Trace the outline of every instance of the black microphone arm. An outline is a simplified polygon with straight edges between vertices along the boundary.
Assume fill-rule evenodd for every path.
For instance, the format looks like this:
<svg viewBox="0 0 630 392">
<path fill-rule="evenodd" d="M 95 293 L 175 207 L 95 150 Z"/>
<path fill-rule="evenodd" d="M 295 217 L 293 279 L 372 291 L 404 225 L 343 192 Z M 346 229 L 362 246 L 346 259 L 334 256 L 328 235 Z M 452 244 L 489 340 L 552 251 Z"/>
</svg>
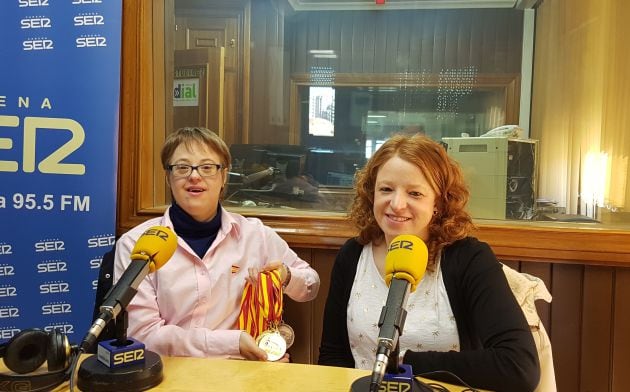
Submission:
<svg viewBox="0 0 630 392">
<path fill-rule="evenodd" d="M 374 392 L 378 391 L 388 365 L 390 355 L 398 346 L 398 339 L 402 332 L 407 313 L 404 308 L 409 294 L 410 284 L 407 280 L 394 278 L 391 282 L 386 303 L 382 310 L 378 324 L 380 328 L 376 357 L 370 383 L 370 392 Z M 398 367 L 398 363 L 390 365 Z"/>
<path fill-rule="evenodd" d="M 149 272 L 150 262 L 150 256 L 145 260 L 133 260 L 118 281 L 107 293 L 104 300 L 99 309 L 100 313 L 81 342 L 80 348 L 83 352 L 87 352 L 96 342 L 98 338 L 109 322 L 114 319 L 127 307 L 131 300 L 136 294 L 139 285 Z"/>
</svg>

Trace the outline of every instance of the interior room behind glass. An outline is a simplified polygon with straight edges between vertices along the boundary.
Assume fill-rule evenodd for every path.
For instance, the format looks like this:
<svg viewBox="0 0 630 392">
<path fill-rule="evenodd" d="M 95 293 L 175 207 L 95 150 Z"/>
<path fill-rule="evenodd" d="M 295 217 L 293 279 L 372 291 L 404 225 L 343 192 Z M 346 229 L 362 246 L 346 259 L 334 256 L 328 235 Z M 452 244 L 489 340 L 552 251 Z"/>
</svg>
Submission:
<svg viewBox="0 0 630 392">
<path fill-rule="evenodd" d="M 596 223 L 599 217 L 594 209 L 589 213 L 552 188 L 539 195 L 539 175 L 547 169 L 539 166 L 539 153 L 546 147 L 529 136 L 542 131 L 501 127 L 520 124 L 524 10 L 511 8 L 415 9 L 381 11 L 377 9 L 316 10 L 315 3 L 283 0 L 235 1 L 166 0 L 165 5 L 165 79 L 167 92 L 174 83 L 173 77 L 187 67 L 196 67 L 198 75 L 204 72 L 205 63 L 190 55 L 195 49 L 223 48 L 222 63 L 216 66 L 222 72 L 220 100 L 209 96 L 199 100 L 199 115 L 190 116 L 191 125 L 211 125 L 230 146 L 233 156 L 225 205 L 239 207 L 345 213 L 352 197 L 354 174 L 386 139 L 396 133 L 423 133 L 440 142 L 462 164 L 471 188 L 471 212 L 475 218 L 531 220 L 573 219 Z M 165 134 L 174 126 L 173 113 L 178 111 L 166 98 Z M 190 53 L 185 63 L 178 57 L 171 59 L 167 53 Z M 200 84 L 199 90 L 216 91 L 217 83 Z M 506 139 L 504 146 L 500 140 L 478 140 L 483 136 Z M 302 10 L 296 4 L 311 3 L 309 10 Z M 165 188 L 165 203 L 169 196 Z"/>
</svg>

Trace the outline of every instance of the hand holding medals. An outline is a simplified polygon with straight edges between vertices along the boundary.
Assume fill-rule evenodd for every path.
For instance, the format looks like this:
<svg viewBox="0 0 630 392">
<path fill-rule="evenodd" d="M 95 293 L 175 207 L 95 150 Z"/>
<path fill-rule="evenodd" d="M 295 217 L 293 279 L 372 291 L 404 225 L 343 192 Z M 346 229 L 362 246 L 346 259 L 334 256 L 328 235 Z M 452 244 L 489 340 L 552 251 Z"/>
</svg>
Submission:
<svg viewBox="0 0 630 392">
<path fill-rule="evenodd" d="M 255 338 L 258 346 L 267 353 L 268 361 L 276 361 L 284 357 L 287 349 L 294 343 L 294 330 L 282 321 L 283 305 L 283 299 L 282 284 L 279 269 L 274 270 L 259 272 L 257 283 L 253 284 L 248 281 L 245 286 L 241 302 L 241 312 L 239 316 L 239 328 L 246 331 Z"/>
</svg>

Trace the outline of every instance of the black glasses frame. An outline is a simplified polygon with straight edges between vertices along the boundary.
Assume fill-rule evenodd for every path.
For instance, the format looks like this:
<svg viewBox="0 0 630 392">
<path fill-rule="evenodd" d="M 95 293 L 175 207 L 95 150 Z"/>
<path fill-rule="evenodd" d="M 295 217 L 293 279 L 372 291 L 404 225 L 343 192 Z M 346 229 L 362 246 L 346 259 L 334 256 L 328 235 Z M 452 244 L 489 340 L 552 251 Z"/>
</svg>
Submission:
<svg viewBox="0 0 630 392">
<path fill-rule="evenodd" d="M 186 178 L 190 176 L 196 170 L 198 174 L 202 177 L 215 177 L 224 166 L 224 165 L 220 164 L 210 163 L 205 163 L 200 165 L 178 164 L 172 164 L 167 166 L 167 170 L 168 170 L 175 176 L 181 178 Z M 205 166 L 211 166 L 215 168 L 214 173 L 210 174 L 205 174 L 198 169 Z M 178 175 L 173 172 L 174 168 L 183 169 L 184 167 L 187 168 L 188 173 L 185 175 Z"/>
</svg>

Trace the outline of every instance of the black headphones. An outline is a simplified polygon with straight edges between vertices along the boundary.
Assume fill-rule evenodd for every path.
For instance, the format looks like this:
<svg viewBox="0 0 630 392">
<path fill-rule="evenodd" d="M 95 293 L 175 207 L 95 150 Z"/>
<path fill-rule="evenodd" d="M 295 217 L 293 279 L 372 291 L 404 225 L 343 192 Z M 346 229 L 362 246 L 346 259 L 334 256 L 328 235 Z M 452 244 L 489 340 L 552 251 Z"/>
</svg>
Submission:
<svg viewBox="0 0 630 392">
<path fill-rule="evenodd" d="M 70 346 L 67 336 L 58 330 L 48 332 L 38 329 L 27 329 L 19 332 L 8 341 L 0 346 L 0 355 L 3 359 L 6 367 L 17 375 L 0 374 L 0 385 L 2 390 L 39 391 L 48 391 L 69 379 L 69 367 L 77 350 Z M 36 370 L 46 362 L 48 370 L 46 373 L 31 375 L 26 374 Z"/>
</svg>

